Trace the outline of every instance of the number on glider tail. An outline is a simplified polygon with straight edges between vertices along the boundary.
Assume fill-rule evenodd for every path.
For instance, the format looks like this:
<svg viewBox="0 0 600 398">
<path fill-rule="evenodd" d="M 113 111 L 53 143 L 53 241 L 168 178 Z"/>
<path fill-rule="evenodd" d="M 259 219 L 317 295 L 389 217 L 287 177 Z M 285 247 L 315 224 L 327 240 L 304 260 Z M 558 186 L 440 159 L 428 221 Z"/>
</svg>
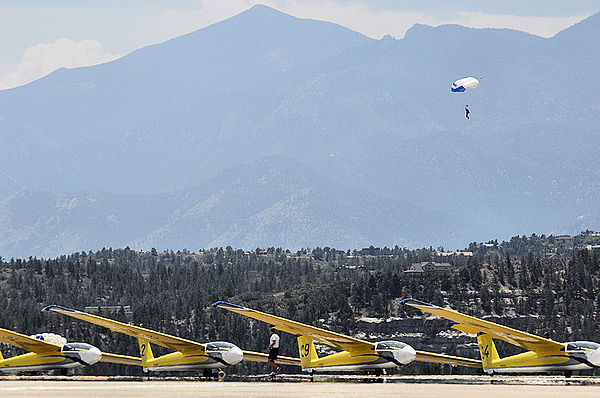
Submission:
<svg viewBox="0 0 600 398">
<path fill-rule="evenodd" d="M 301 357 L 305 357 L 309 355 L 310 347 L 308 343 L 307 343 L 303 345 L 302 344 Z"/>
<path fill-rule="evenodd" d="M 489 356 L 489 345 L 486 345 L 483 351 L 483 355 L 484 359 L 488 358 Z"/>
<path fill-rule="evenodd" d="M 146 351 L 146 346 L 145 344 L 140 346 L 140 355 L 143 357 L 145 355 Z"/>
</svg>

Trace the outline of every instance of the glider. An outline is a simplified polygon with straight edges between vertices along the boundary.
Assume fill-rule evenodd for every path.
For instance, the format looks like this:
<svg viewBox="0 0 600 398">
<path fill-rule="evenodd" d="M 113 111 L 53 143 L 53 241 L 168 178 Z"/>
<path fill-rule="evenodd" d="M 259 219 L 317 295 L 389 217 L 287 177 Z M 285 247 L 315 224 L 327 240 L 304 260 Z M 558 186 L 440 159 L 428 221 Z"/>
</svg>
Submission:
<svg viewBox="0 0 600 398">
<path fill-rule="evenodd" d="M 5 359 L 0 352 L 0 371 L 8 372 L 31 371 L 40 371 L 61 369 L 65 372 L 71 368 L 78 368 L 91 365 L 97 362 L 105 362 L 125 364 L 139 363 L 139 358 L 100 352 L 98 348 L 86 343 L 67 343 L 66 339 L 57 335 L 44 333 L 29 336 L 5 329 L 0 329 L 0 342 L 15 346 L 30 352 Z"/>
<path fill-rule="evenodd" d="M 267 362 L 268 358 L 266 354 L 242 350 L 234 344 L 226 342 L 218 342 L 200 343 L 133 325 L 127 324 L 80 311 L 55 305 L 49 305 L 42 310 L 56 312 L 107 328 L 111 330 L 132 336 L 138 339 L 141 361 L 144 372 L 173 371 L 183 371 L 199 369 L 204 369 L 207 375 L 214 369 L 234 365 L 243 360 L 258 362 Z M 170 349 L 175 352 L 154 358 L 151 348 L 151 343 Z M 300 366 L 300 362 L 297 358 L 281 357 L 275 363 Z"/>
<path fill-rule="evenodd" d="M 218 301 L 211 306 L 225 309 L 272 325 L 277 329 L 297 336 L 301 366 L 303 371 L 314 372 L 347 371 L 373 371 L 382 372 L 386 369 L 398 367 L 409 363 L 413 360 L 481 368 L 481 362 L 477 360 L 414 350 L 410 345 L 396 341 L 384 341 L 376 343 L 365 341 L 272 315 L 234 304 Z M 322 357 L 318 356 L 313 342 L 315 340 L 339 349 L 341 352 Z"/>
<path fill-rule="evenodd" d="M 451 328 L 468 333 L 477 335 L 483 369 L 487 374 L 502 373 L 535 373 L 551 371 L 564 371 L 566 376 L 570 376 L 573 370 L 585 370 L 600 367 L 600 344 L 586 341 L 578 341 L 563 343 L 558 342 L 473 317 L 451 310 L 413 299 L 404 299 L 402 303 L 449 320 L 453 322 Z M 529 351 L 508 357 L 500 358 L 493 341 L 495 339 L 500 339 Z"/>
</svg>

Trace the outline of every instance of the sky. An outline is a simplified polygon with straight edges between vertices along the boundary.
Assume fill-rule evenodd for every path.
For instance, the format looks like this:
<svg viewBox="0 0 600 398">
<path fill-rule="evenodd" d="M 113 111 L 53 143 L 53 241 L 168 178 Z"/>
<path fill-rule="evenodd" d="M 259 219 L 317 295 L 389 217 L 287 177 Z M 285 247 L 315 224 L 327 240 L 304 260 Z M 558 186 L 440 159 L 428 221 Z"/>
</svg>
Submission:
<svg viewBox="0 0 600 398">
<path fill-rule="evenodd" d="M 297 17 L 322 20 L 337 23 L 376 39 L 388 34 L 400 40 L 407 30 L 416 23 L 436 26 L 449 23 L 479 28 L 511 28 L 548 38 L 562 30 L 600 11 L 600 0 L 476 0 L 262 0 L 44 0 L 0 0 L 0 90 L 23 85 L 44 76 L 61 67 L 87 66 L 114 60 L 144 46 L 161 42 L 191 32 L 235 15 L 257 4 L 264 4 Z"/>
</svg>

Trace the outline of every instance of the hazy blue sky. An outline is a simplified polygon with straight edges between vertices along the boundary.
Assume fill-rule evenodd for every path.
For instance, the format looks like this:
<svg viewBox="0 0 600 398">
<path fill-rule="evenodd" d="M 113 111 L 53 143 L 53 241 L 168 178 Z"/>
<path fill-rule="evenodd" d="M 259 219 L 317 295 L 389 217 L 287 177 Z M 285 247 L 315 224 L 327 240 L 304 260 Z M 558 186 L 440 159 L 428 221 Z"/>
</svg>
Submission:
<svg viewBox="0 0 600 398">
<path fill-rule="evenodd" d="M 400 39 L 409 27 L 417 23 L 435 25 L 454 23 L 475 27 L 504 27 L 517 29 L 548 37 L 588 16 L 600 11 L 600 0 L 483 0 L 473 1 L 455 0 L 277 0 L 254 1 L 250 0 L 56 0 L 0 0 L 0 89 L 21 85 L 45 75 L 62 66 L 73 67 L 109 61 L 146 45 L 164 41 L 230 17 L 256 4 L 265 4 L 298 17 L 324 20 L 340 24 L 374 38 L 379 38 L 388 33 Z"/>
</svg>

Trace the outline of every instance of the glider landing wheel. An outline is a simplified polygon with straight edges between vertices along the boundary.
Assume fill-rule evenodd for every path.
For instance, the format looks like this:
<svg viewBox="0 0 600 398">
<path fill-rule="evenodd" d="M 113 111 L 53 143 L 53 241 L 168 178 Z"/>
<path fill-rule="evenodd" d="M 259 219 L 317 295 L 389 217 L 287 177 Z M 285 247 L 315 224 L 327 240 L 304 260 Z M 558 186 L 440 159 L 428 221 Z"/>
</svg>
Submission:
<svg viewBox="0 0 600 398">
<path fill-rule="evenodd" d="M 572 376 L 573 372 L 572 370 L 566 370 L 565 372 L 565 376 L 566 378 L 570 378 Z"/>
<path fill-rule="evenodd" d="M 211 369 L 205 369 L 203 372 L 203 376 L 210 379 L 211 378 L 218 378 L 218 374 L 215 370 Z"/>
</svg>

